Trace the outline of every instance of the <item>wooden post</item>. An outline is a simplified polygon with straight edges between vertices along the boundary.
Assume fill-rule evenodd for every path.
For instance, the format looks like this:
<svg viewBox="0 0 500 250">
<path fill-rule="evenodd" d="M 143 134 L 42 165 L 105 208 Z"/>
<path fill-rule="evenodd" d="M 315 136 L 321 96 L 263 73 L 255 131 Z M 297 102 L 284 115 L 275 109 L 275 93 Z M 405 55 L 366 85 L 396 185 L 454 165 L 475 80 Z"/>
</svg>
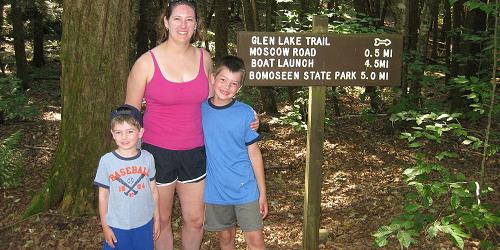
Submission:
<svg viewBox="0 0 500 250">
<path fill-rule="evenodd" d="M 305 175 L 304 213 L 303 232 L 303 249 L 309 250 L 318 249 L 319 241 L 319 232 L 320 212 L 321 196 L 322 174 L 323 153 L 325 106 L 326 86 L 311 86 L 309 89 L 309 94 L 307 142 L 307 153 Z M 328 29 L 328 18 L 324 16 L 313 16 L 313 32 L 320 33 L 326 33 Z"/>
</svg>

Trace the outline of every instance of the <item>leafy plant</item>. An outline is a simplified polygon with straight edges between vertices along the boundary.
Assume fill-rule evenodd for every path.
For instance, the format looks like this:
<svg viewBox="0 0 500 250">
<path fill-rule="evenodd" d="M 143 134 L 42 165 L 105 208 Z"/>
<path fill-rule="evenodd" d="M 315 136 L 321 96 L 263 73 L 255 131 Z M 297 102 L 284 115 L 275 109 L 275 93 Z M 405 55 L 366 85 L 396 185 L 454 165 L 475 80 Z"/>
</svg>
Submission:
<svg viewBox="0 0 500 250">
<path fill-rule="evenodd" d="M 22 168 L 22 155 L 21 151 L 17 148 L 20 141 L 22 134 L 21 129 L 2 141 L 0 145 L 0 187 L 6 188 L 10 188 L 20 186 L 21 182 L 21 177 L 23 173 Z"/>
<path fill-rule="evenodd" d="M 9 77 L 5 78 L 0 78 L 0 112 L 3 112 L 5 119 L 10 120 L 14 119 L 27 120 L 32 119 L 38 112 L 37 108 L 33 106 L 29 103 L 29 99 L 26 93 L 22 89 L 21 84 L 21 80 L 17 78 L 13 77 Z"/>
<path fill-rule="evenodd" d="M 467 179 L 463 173 L 449 171 L 446 167 L 438 163 L 445 159 L 458 157 L 457 153 L 446 151 L 434 155 L 436 161 L 426 160 L 423 153 L 418 154 L 414 165 L 404 170 L 403 174 L 405 183 L 411 191 L 406 194 L 403 213 L 391 220 L 389 224 L 381 227 L 373 234 L 375 245 L 381 247 L 387 245 L 390 236 L 394 235 L 399 241 L 401 248 L 407 248 L 411 245 L 417 243 L 417 238 L 423 233 L 429 240 L 440 234 L 448 235 L 460 249 L 464 249 L 464 239 L 468 239 L 473 231 L 494 228 L 500 224 L 500 215 L 489 205 L 481 202 L 481 196 L 494 190 L 489 187 L 480 187 L 477 181 Z M 474 150 L 482 146 L 483 142 L 460 125 L 458 118 L 463 115 L 459 113 L 448 114 L 444 113 L 433 113 L 423 114 L 413 111 L 404 111 L 392 115 L 390 119 L 393 122 L 414 122 L 413 131 L 401 133 L 400 138 L 408 141 L 409 147 L 420 148 L 427 142 L 443 143 L 445 134 L 460 138 L 461 144 L 469 146 Z M 481 245 L 487 246 L 492 244 L 485 239 Z M 490 150 L 490 155 L 496 154 L 496 150 Z"/>
</svg>

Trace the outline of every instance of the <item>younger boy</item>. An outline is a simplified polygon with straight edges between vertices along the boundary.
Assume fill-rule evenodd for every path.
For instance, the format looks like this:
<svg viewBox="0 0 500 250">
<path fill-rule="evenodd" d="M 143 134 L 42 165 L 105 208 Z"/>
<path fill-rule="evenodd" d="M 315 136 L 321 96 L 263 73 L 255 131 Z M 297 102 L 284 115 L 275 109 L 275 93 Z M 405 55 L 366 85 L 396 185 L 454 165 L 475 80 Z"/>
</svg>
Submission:
<svg viewBox="0 0 500 250">
<path fill-rule="evenodd" d="M 245 72 L 243 60 L 234 56 L 226 56 L 221 59 L 211 77 L 211 82 L 214 92 L 214 96 L 202 104 L 202 121 L 207 159 L 207 175 L 204 193 L 204 200 L 206 204 L 204 227 L 207 231 L 218 231 L 221 249 L 235 249 L 236 221 L 244 233 L 248 249 L 265 249 L 263 233 L 263 218 L 267 217 L 268 209 L 263 162 L 262 156 L 257 142 L 260 138 L 259 134 L 250 128 L 250 124 L 255 118 L 254 110 L 249 106 L 233 99 L 241 87 Z"/>
<path fill-rule="evenodd" d="M 136 149 L 137 142 L 143 136 L 142 116 L 139 110 L 129 105 L 123 105 L 111 112 L 111 132 L 118 148 L 114 151 L 106 154 L 101 157 L 94 182 L 99 188 L 99 213 L 104 236 L 104 249 L 153 249 L 153 241 L 158 238 L 160 231 L 158 201 L 158 192 L 155 180 L 154 158 L 148 151 Z"/>
</svg>

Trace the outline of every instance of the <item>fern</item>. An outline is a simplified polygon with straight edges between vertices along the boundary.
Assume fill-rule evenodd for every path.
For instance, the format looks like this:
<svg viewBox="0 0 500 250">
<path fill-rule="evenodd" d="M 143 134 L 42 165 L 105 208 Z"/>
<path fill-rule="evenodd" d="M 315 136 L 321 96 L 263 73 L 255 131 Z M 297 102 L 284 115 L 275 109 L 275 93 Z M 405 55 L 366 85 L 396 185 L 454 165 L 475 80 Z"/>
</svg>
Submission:
<svg viewBox="0 0 500 250">
<path fill-rule="evenodd" d="M 21 165 L 23 160 L 22 153 L 18 148 L 18 147 L 22 134 L 21 130 L 19 130 L 2 141 L 0 145 L 0 187 L 5 188 L 11 188 L 15 187 L 20 186 L 23 173 Z"/>
</svg>

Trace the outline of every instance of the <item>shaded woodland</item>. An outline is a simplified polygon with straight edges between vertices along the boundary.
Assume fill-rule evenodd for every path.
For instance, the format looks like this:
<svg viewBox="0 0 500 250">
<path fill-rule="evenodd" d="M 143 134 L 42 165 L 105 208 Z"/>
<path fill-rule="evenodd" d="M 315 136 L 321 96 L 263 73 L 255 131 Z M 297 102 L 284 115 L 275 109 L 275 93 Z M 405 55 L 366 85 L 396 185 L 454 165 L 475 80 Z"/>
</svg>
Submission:
<svg viewBox="0 0 500 250">
<path fill-rule="evenodd" d="M 215 60 L 227 54 L 236 54 L 236 36 L 238 31 L 296 32 L 311 31 L 312 15 L 328 16 L 328 32 L 341 34 L 376 33 L 400 34 L 405 36 L 401 85 L 397 87 L 327 87 L 319 249 L 411 248 L 416 249 L 496 249 L 500 243 L 499 147 L 500 139 L 498 92 L 499 2 L 486 0 L 361 0 L 287 1 L 265 0 L 198 0 L 197 4 L 203 23 L 205 40 L 196 45 L 209 51 Z M 97 199 L 92 182 L 100 155 L 114 147 L 108 129 L 108 111 L 124 101 L 126 77 L 134 60 L 157 44 L 158 12 L 167 2 L 156 0 L 87 1 L 85 5 L 73 0 L 0 0 L 0 189 L 1 193 L 0 248 L 100 248 L 101 238 L 96 209 Z M 304 181 L 305 137 L 307 129 L 308 87 L 255 87 L 245 86 L 237 98 L 255 107 L 261 118 L 262 147 L 270 196 L 271 217 L 266 221 L 266 241 L 270 249 L 301 249 Z M 212 249 L 217 246 L 214 235 L 206 235 L 203 248 Z M 71 245 L 70 238 L 80 234 L 83 239 Z M 240 235 L 238 248 L 245 247 Z"/>
</svg>

